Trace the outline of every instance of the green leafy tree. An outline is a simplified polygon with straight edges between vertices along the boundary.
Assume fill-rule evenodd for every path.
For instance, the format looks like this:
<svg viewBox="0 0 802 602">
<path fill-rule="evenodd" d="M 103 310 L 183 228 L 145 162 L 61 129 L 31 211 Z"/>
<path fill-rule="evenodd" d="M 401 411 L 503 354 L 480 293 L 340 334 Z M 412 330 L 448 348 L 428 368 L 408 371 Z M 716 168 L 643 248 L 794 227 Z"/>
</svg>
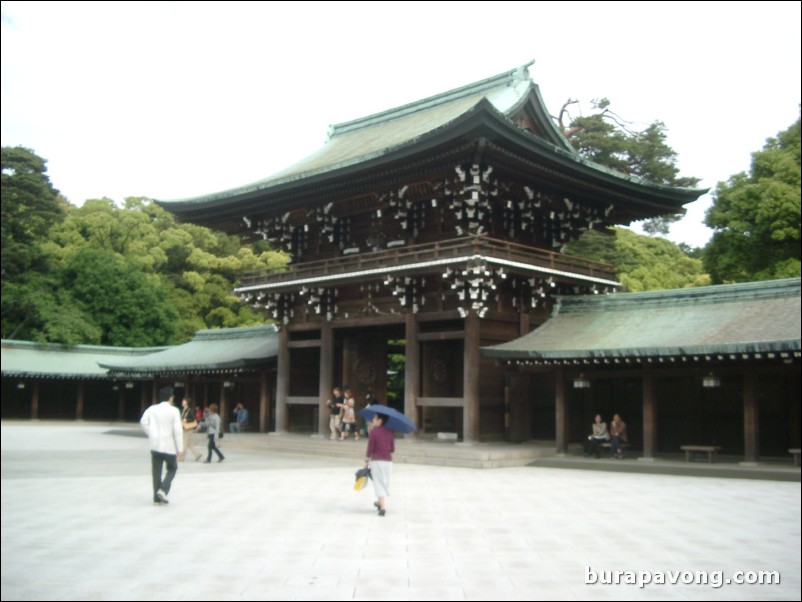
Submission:
<svg viewBox="0 0 802 602">
<path fill-rule="evenodd" d="M 53 342 L 71 345 L 80 344 L 100 344 L 102 339 L 101 329 L 75 300 L 68 289 L 62 288 L 57 274 L 32 271 L 22 279 L 5 285 L 2 298 L 2 335 L 4 339 L 17 339 L 41 342 Z"/>
<path fill-rule="evenodd" d="M 680 288 L 710 284 L 710 279 L 704 272 L 701 260 L 687 256 L 681 248 L 672 242 L 662 238 L 641 235 L 624 228 L 613 228 L 610 234 L 604 234 L 594 231 L 587 232 L 578 240 L 569 244 L 566 253 L 611 264 L 615 267 L 619 281 L 631 292 Z"/>
<path fill-rule="evenodd" d="M 60 222 L 64 217 L 67 204 L 52 185 L 46 172 L 46 161 L 30 150 L 22 147 L 3 147 L 1 151 L 2 173 L 0 181 L 2 204 L 2 217 L 0 224 L 2 237 L 2 338 L 20 338 L 39 341 L 53 340 L 68 343 L 97 338 L 98 334 L 91 323 L 85 320 L 69 295 L 59 290 L 49 254 L 42 247 L 51 225 Z"/>
<path fill-rule="evenodd" d="M 707 212 L 705 223 L 715 231 L 703 254 L 704 264 L 715 283 L 748 281 L 800 276 L 800 193 L 802 181 L 800 165 L 800 119 L 775 138 L 769 138 L 763 149 L 753 153 L 750 173 L 740 172 L 717 186 L 713 204 Z"/>
<path fill-rule="evenodd" d="M 190 224 L 177 224 L 174 217 L 147 198 L 129 197 L 121 206 L 108 199 L 89 199 L 80 208 L 68 204 L 49 183 L 44 160 L 25 148 L 2 148 L 2 271 L 2 337 L 73 344 L 85 343 L 132 346 L 172 344 L 187 341 L 201 328 L 262 324 L 266 318 L 230 294 L 241 272 L 274 268 L 286 264 L 288 257 L 263 245 L 245 246 L 238 238 Z"/>
<path fill-rule="evenodd" d="M 592 101 L 594 112 L 590 115 L 571 118 L 568 107 L 577 104 L 577 100 L 569 100 L 563 105 L 558 118 L 559 124 L 580 156 L 606 167 L 647 180 L 655 184 L 678 187 L 693 187 L 699 182 L 698 178 L 679 176 L 679 170 L 676 166 L 677 152 L 666 143 L 667 128 L 663 122 L 655 121 L 642 130 L 638 130 L 610 110 L 610 102 L 606 97 Z M 667 234 L 670 223 L 679 219 L 681 215 L 668 215 L 645 221 L 643 226 L 645 231 L 651 234 Z"/>
<path fill-rule="evenodd" d="M 43 260 L 38 244 L 45 236 L 50 226 L 64 218 L 64 210 L 57 191 L 51 184 L 46 172 L 46 161 L 28 149 L 21 147 L 2 147 L 0 154 L 2 169 L 0 177 L 2 218 L 0 222 L 2 245 L 2 283 L 12 281 Z"/>
<path fill-rule="evenodd" d="M 284 265 L 287 259 L 284 254 L 268 250 L 255 251 L 241 242 L 238 238 L 191 224 L 177 224 L 173 216 L 145 198 L 128 198 L 121 208 L 109 199 L 88 200 L 81 208 L 71 208 L 65 221 L 53 230 L 48 250 L 64 264 L 83 249 L 94 249 L 115 254 L 136 266 L 162 287 L 162 295 L 178 314 L 172 342 L 182 342 L 190 339 L 201 328 L 245 326 L 263 323 L 265 318 L 230 294 L 238 277 L 243 271 L 261 270 Z"/>
<path fill-rule="evenodd" d="M 109 251 L 93 249 L 83 249 L 70 258 L 62 273 L 63 285 L 99 328 L 102 333 L 100 343 L 104 345 L 135 347 L 162 345 L 169 343 L 172 339 L 178 314 L 164 297 L 162 287 L 158 280 L 149 278 L 134 264 Z"/>
</svg>

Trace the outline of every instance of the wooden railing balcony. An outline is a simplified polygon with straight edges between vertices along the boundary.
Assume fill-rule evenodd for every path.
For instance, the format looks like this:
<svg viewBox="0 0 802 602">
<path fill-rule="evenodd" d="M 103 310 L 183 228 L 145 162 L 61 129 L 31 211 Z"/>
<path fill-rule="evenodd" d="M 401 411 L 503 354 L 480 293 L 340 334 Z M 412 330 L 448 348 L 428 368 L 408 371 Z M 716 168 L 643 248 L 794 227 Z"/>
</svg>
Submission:
<svg viewBox="0 0 802 602">
<path fill-rule="evenodd" d="M 526 265 L 526 271 L 536 271 L 540 268 L 561 273 L 570 280 L 571 276 L 580 279 L 591 278 L 617 282 L 615 271 L 610 265 L 570 256 L 543 249 L 477 235 L 429 243 L 399 246 L 375 251 L 348 250 L 340 257 L 292 264 L 268 271 L 243 274 L 238 290 L 267 284 L 272 288 L 281 288 L 282 283 L 290 284 L 300 280 L 307 281 L 313 286 L 315 280 L 322 279 L 331 283 L 356 280 L 374 274 L 382 276 L 381 271 L 391 269 L 395 272 L 398 268 L 409 267 L 411 273 L 424 273 L 434 271 L 438 264 L 449 265 L 455 259 L 468 259 L 477 256 L 487 259 L 504 260 Z M 519 271 L 512 267 L 511 272 Z"/>
</svg>

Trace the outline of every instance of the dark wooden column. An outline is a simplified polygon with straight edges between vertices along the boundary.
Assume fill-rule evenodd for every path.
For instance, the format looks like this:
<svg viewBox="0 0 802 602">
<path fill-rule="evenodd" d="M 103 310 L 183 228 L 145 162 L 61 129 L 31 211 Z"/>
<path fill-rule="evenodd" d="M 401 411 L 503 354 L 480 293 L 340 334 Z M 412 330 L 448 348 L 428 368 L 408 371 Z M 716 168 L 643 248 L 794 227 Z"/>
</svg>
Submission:
<svg viewBox="0 0 802 602">
<path fill-rule="evenodd" d="M 329 421 L 330 411 L 325 401 L 331 399 L 333 386 L 332 378 L 334 367 L 333 331 L 330 323 L 327 321 L 322 324 L 320 335 L 319 399 L 318 424 L 318 435 L 325 437 L 330 436 L 329 425 Z"/>
<path fill-rule="evenodd" d="M 526 312 L 521 312 L 519 319 L 519 336 L 524 336 L 530 332 L 530 315 Z"/>
<path fill-rule="evenodd" d="M 227 398 L 231 395 L 226 392 L 230 389 L 225 388 L 225 376 L 220 388 L 218 405 L 219 405 L 220 427 L 222 431 L 228 432 L 228 424 L 232 421 L 228 411 L 228 407 Z"/>
<path fill-rule="evenodd" d="M 85 384 L 82 380 L 78 385 L 76 400 L 76 420 L 83 420 L 85 399 Z"/>
<path fill-rule="evenodd" d="M 270 409 L 269 396 L 269 381 L 268 372 L 265 367 L 261 372 L 260 377 L 260 405 L 259 432 L 267 432 L 269 423 L 269 413 Z"/>
<path fill-rule="evenodd" d="M 146 408 L 149 404 L 147 402 L 147 383 L 144 381 L 140 381 L 140 416 L 143 414 Z"/>
<path fill-rule="evenodd" d="M 118 385 L 118 421 L 125 421 L 125 389 L 124 383 L 123 385 Z"/>
<path fill-rule="evenodd" d="M 657 450 L 657 415 L 655 386 L 653 369 L 650 367 L 644 367 L 642 386 L 643 386 L 643 453 L 642 460 L 654 460 Z"/>
<path fill-rule="evenodd" d="M 288 411 L 287 400 L 289 392 L 290 367 L 289 334 L 285 327 L 279 331 L 279 337 L 277 361 L 277 387 L 276 410 L 276 423 L 275 432 L 279 434 L 287 433 L 288 424 Z"/>
<path fill-rule="evenodd" d="M 419 415 L 417 402 L 420 389 L 421 372 L 420 367 L 420 344 L 418 338 L 418 325 L 415 314 L 411 312 L 405 315 L 405 372 L 404 395 L 404 412 L 420 429 L 422 425 L 419 420 Z"/>
<path fill-rule="evenodd" d="M 480 321 L 475 312 L 471 311 L 465 319 L 464 350 L 463 399 L 463 442 L 477 442 L 479 438 L 479 390 L 480 368 Z"/>
<path fill-rule="evenodd" d="M 193 375 L 189 374 L 183 374 L 184 382 L 184 397 L 189 397 L 191 403 L 194 399 L 194 380 Z M 180 411 L 182 408 L 180 402 L 176 401 L 176 406 Z"/>
<path fill-rule="evenodd" d="M 38 381 L 33 381 L 32 384 L 31 411 L 31 418 L 36 421 L 39 417 L 39 385 Z"/>
<path fill-rule="evenodd" d="M 503 431 L 504 441 L 508 443 L 510 442 L 510 436 L 511 428 L 510 430 L 511 407 L 511 394 L 510 375 L 505 373 L 504 396 L 504 424 Z"/>
<path fill-rule="evenodd" d="M 561 367 L 555 371 L 555 409 L 556 431 L 556 452 L 563 455 L 567 453 L 568 439 L 568 417 L 567 398 L 565 382 L 565 369 Z"/>
<path fill-rule="evenodd" d="M 746 365 L 744 370 L 743 383 L 744 427 L 744 437 L 745 451 L 744 464 L 750 464 L 757 463 L 759 454 L 759 411 L 756 390 L 756 376 L 754 366 L 750 365 Z"/>
</svg>

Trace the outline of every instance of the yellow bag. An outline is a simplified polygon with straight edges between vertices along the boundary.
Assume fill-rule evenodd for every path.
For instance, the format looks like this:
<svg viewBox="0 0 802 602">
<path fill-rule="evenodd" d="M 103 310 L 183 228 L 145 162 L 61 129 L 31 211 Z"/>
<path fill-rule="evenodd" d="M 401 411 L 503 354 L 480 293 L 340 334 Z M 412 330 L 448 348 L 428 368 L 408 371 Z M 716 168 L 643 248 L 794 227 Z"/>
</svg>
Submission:
<svg viewBox="0 0 802 602">
<path fill-rule="evenodd" d="M 370 477 L 370 472 L 369 468 L 362 468 L 357 471 L 355 475 L 356 479 L 354 485 L 354 490 L 359 491 L 367 486 L 367 482 Z"/>
</svg>

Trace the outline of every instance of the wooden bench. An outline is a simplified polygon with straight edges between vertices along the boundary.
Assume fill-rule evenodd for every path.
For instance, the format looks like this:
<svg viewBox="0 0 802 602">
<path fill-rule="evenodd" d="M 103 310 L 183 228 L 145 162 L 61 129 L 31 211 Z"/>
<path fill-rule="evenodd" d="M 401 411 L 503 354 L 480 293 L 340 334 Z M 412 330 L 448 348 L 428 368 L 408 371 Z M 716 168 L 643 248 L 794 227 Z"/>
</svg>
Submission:
<svg viewBox="0 0 802 602">
<path fill-rule="evenodd" d="M 692 445 L 682 445 L 681 448 L 685 453 L 685 461 L 690 462 L 692 453 L 707 453 L 707 459 L 708 463 L 712 463 L 714 461 L 716 453 L 721 450 L 721 446 Z"/>
<path fill-rule="evenodd" d="M 800 466 L 800 448 L 795 448 L 797 449 L 789 449 L 788 452 L 794 455 L 794 462 L 795 466 Z"/>
<path fill-rule="evenodd" d="M 630 447 L 630 443 L 621 442 L 619 445 L 619 457 L 623 460 L 623 454 L 624 450 Z M 611 442 L 607 442 L 599 443 L 598 447 L 608 450 L 611 450 Z"/>
</svg>

